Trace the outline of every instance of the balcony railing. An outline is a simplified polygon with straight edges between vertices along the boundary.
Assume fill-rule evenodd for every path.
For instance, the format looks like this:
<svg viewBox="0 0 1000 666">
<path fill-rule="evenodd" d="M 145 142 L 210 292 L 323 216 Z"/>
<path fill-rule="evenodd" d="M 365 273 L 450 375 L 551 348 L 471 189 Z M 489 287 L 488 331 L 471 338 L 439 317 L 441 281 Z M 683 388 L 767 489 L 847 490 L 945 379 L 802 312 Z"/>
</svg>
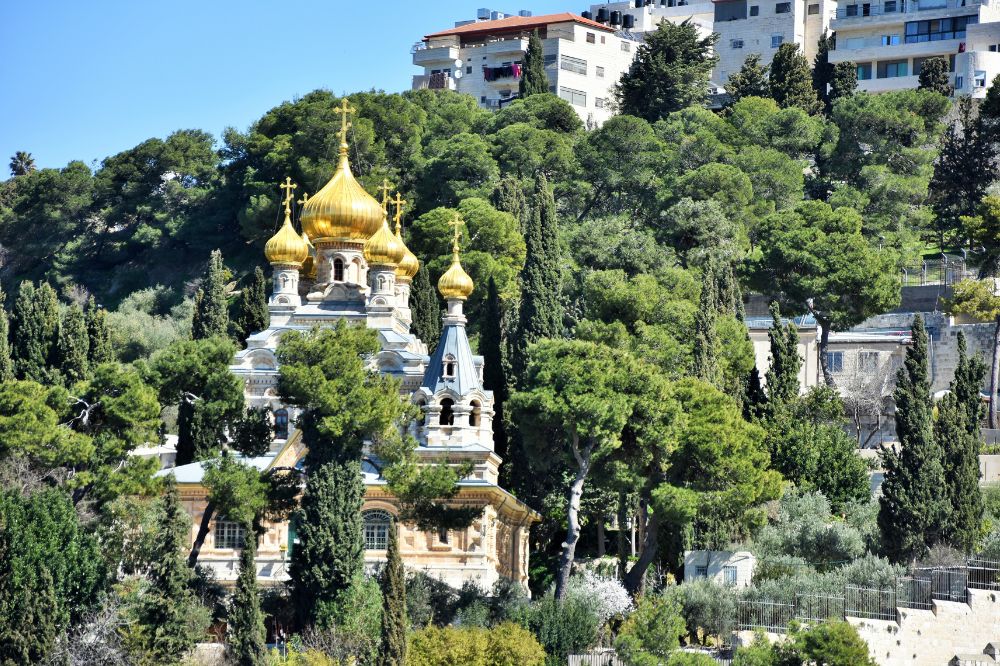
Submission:
<svg viewBox="0 0 1000 666">
<path fill-rule="evenodd" d="M 882 2 L 860 3 L 845 5 L 836 9 L 836 19 L 847 19 L 873 17 L 888 15 L 909 14 L 926 11 L 970 7 L 977 7 L 985 3 L 981 0 L 927 0 L 923 2 L 911 0 L 889 0 Z"/>
</svg>

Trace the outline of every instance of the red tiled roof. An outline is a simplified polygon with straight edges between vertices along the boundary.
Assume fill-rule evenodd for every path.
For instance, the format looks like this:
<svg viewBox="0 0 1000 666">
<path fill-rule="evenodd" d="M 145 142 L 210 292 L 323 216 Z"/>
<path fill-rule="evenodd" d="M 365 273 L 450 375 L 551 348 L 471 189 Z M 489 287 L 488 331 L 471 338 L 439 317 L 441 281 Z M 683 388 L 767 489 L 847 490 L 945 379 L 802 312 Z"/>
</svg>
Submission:
<svg viewBox="0 0 1000 666">
<path fill-rule="evenodd" d="M 425 39 L 437 37 L 456 35 L 461 36 L 485 34 L 513 31 L 529 30 L 557 23 L 574 22 L 598 29 L 614 32 L 613 28 L 589 19 L 567 12 L 529 17 L 514 16 L 496 20 L 475 22 L 450 29 L 425 35 Z"/>
</svg>

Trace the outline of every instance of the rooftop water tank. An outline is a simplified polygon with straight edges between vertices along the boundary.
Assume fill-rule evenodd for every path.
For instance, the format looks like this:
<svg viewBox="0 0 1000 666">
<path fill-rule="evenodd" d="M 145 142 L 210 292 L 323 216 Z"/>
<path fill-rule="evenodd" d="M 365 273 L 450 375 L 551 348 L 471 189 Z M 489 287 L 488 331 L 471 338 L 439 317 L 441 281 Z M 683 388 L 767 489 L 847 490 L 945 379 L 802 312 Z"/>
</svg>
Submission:
<svg viewBox="0 0 1000 666">
<path fill-rule="evenodd" d="M 591 12 L 589 11 L 584 11 L 581 13 L 581 17 L 585 19 L 592 20 L 593 17 Z"/>
<path fill-rule="evenodd" d="M 610 13 L 610 22 L 612 26 L 620 26 L 622 22 L 622 14 L 619 10 L 615 10 Z"/>
<path fill-rule="evenodd" d="M 519 10 L 518 15 L 521 17 L 531 17 L 533 13 L 529 10 Z"/>
<path fill-rule="evenodd" d="M 609 13 L 607 8 L 601 8 L 598 9 L 596 16 L 596 20 L 601 23 L 607 23 L 609 19 Z"/>
<path fill-rule="evenodd" d="M 625 14 L 623 18 L 623 28 L 627 30 L 634 28 L 635 22 L 635 17 L 631 14 Z"/>
</svg>

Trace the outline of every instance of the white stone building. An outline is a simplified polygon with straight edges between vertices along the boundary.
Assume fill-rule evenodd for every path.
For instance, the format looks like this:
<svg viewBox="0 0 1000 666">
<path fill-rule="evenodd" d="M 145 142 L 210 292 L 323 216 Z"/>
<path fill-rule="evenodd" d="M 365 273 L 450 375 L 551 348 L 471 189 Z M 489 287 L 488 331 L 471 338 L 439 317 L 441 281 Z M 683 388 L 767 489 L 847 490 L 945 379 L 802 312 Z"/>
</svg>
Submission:
<svg viewBox="0 0 1000 666">
<path fill-rule="evenodd" d="M 840 3 L 830 27 L 837 32 L 837 47 L 830 55 L 831 62 L 854 62 L 857 67 L 860 90 L 879 92 L 916 88 L 922 64 L 928 57 L 941 56 L 949 60 L 956 94 L 983 97 L 994 76 L 1000 71 L 1000 3 L 996 0 L 883 0 L 879 2 L 852 1 Z"/>
<path fill-rule="evenodd" d="M 412 62 L 424 72 L 413 77 L 412 88 L 448 89 L 471 95 L 485 108 L 496 109 L 516 98 L 529 36 L 537 30 L 542 41 L 545 65 L 551 91 L 570 103 L 587 126 L 598 126 L 611 116 L 612 88 L 630 65 L 639 42 L 634 36 L 610 26 L 568 12 L 534 17 L 521 15 L 459 23 L 453 28 L 429 34 L 413 47 Z"/>
<path fill-rule="evenodd" d="M 684 552 L 684 581 L 688 582 L 700 579 L 710 579 L 720 584 L 736 587 L 746 587 L 750 585 L 757 560 L 750 551 L 728 551 L 693 550 Z"/>
</svg>

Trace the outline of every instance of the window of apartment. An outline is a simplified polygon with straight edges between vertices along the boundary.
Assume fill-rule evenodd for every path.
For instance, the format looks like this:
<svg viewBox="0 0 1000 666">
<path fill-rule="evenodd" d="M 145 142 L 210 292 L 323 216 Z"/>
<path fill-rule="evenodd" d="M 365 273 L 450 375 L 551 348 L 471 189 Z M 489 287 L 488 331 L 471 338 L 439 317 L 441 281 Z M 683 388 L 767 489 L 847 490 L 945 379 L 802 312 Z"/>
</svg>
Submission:
<svg viewBox="0 0 1000 666">
<path fill-rule="evenodd" d="M 956 90 L 961 90 L 964 84 L 964 77 L 960 76 L 956 76 L 955 82 L 955 86 Z"/>
<path fill-rule="evenodd" d="M 827 366 L 830 372 L 835 373 L 843 372 L 843 359 L 844 355 L 842 351 L 834 351 L 830 352 L 826 352 L 826 358 Z"/>
<path fill-rule="evenodd" d="M 625 52 L 630 52 L 631 49 L 630 44 L 628 41 L 623 41 L 621 44 L 621 50 Z"/>
<path fill-rule="evenodd" d="M 893 60 L 891 61 L 882 61 L 877 64 L 877 78 L 891 78 L 908 76 L 908 60 Z"/>
<path fill-rule="evenodd" d="M 216 549 L 240 549 L 243 545 L 244 533 L 243 529 L 239 523 L 221 518 L 215 521 L 214 538 L 214 545 Z"/>
<path fill-rule="evenodd" d="M 547 68 L 555 65 L 557 60 L 557 54 L 543 54 L 543 65 Z"/>
<path fill-rule="evenodd" d="M 730 39 L 730 45 L 732 49 L 742 49 L 744 46 L 744 39 Z"/>
<path fill-rule="evenodd" d="M 759 15 L 759 6 L 753 5 L 749 7 L 749 16 L 754 17 L 755 17 Z"/>
<path fill-rule="evenodd" d="M 724 584 L 731 586 L 735 586 L 737 582 L 737 569 L 735 566 L 727 565 L 723 567 L 723 580 Z"/>
<path fill-rule="evenodd" d="M 976 88 L 986 88 L 986 72 L 981 70 L 976 70 L 975 75 L 973 87 Z"/>
<path fill-rule="evenodd" d="M 771 48 L 778 48 L 783 42 L 783 35 L 771 35 Z"/>
<path fill-rule="evenodd" d="M 991 52 L 998 52 L 999 49 L 1000 51 L 1000 45 L 996 44 L 993 44 L 989 45 L 988 50 Z"/>
<path fill-rule="evenodd" d="M 486 104 L 487 100 L 486 96 L 481 96 L 480 99 L 480 103 L 482 104 Z"/>
<path fill-rule="evenodd" d="M 366 550 L 386 550 L 388 542 L 388 532 L 391 522 L 391 517 L 389 513 L 383 510 L 371 510 L 362 512 L 364 542 Z"/>
<path fill-rule="evenodd" d="M 605 106 L 605 99 L 600 97 L 596 97 L 595 100 L 595 108 L 604 108 Z"/>
<path fill-rule="evenodd" d="M 872 77 L 872 63 L 857 63 L 857 74 L 858 80 L 870 80 Z"/>
<path fill-rule="evenodd" d="M 596 43 L 596 37 L 595 33 L 588 32 L 587 34 L 586 32 L 586 42 L 592 44 Z"/>
<path fill-rule="evenodd" d="M 905 43 L 917 43 L 955 39 L 961 39 L 966 37 L 966 26 L 978 23 L 978 17 L 974 15 L 949 18 L 907 22 L 905 26 Z"/>
<path fill-rule="evenodd" d="M 857 17 L 859 16 L 866 17 L 871 15 L 871 3 L 864 3 L 862 4 L 856 4 L 844 6 L 844 17 Z"/>
<path fill-rule="evenodd" d="M 598 78 L 603 78 L 605 74 L 605 68 L 602 66 L 595 66 L 595 73 Z"/>
<path fill-rule="evenodd" d="M 883 5 L 883 13 L 894 13 L 898 11 L 898 5 L 897 0 L 886 0 Z"/>
<path fill-rule="evenodd" d="M 587 75 L 587 64 L 586 60 L 581 59 L 569 56 L 563 55 L 560 60 L 560 69 L 580 74 Z"/>
<path fill-rule="evenodd" d="M 471 74 L 473 69 L 471 65 L 470 65 L 466 67 L 466 72 L 467 74 Z"/>
<path fill-rule="evenodd" d="M 809 4 L 807 8 L 807 15 L 819 15 L 819 4 Z"/>
<path fill-rule="evenodd" d="M 790 13 L 791 9 L 791 2 L 780 2 L 775 5 L 775 14 Z"/>
<path fill-rule="evenodd" d="M 695 578 L 708 578 L 708 566 L 696 566 Z"/>
<path fill-rule="evenodd" d="M 600 38 L 600 42 L 601 44 L 605 44 L 606 42 L 606 38 L 603 34 Z"/>
<path fill-rule="evenodd" d="M 879 366 L 879 352 L 875 351 L 858 351 L 858 368 L 860 372 L 876 372 Z"/>
<path fill-rule="evenodd" d="M 881 35 L 881 46 L 892 46 L 899 45 L 901 41 L 900 35 Z"/>
<path fill-rule="evenodd" d="M 562 86 L 560 86 L 558 96 L 574 105 L 586 107 L 586 92 Z"/>
</svg>

